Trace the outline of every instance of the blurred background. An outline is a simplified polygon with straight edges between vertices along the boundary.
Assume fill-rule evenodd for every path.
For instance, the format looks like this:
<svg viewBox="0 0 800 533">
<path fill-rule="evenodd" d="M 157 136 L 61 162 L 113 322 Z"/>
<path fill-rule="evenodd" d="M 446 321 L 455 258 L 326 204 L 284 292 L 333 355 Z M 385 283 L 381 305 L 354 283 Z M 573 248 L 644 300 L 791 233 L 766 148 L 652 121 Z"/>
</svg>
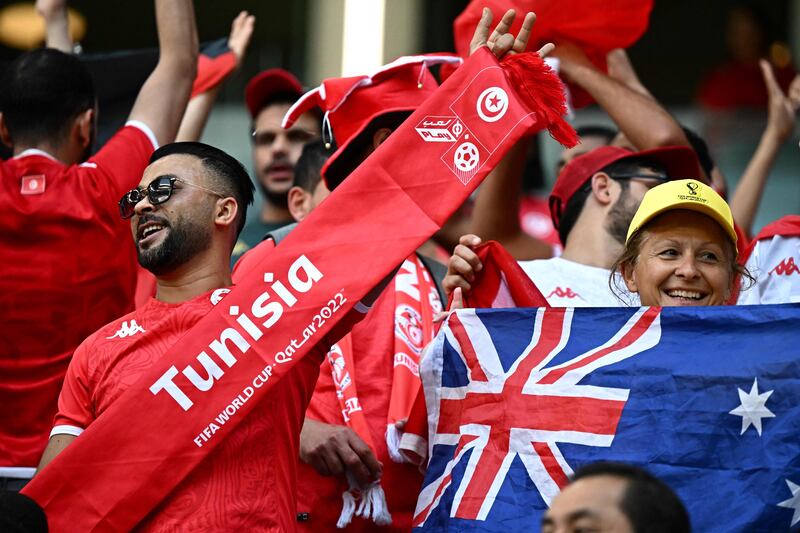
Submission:
<svg viewBox="0 0 800 533">
<path fill-rule="evenodd" d="M 780 74 L 791 76 L 800 53 L 800 0 L 763 0 L 759 2 L 656 0 L 647 33 L 627 51 L 645 86 L 683 123 L 698 130 L 707 140 L 712 153 L 733 187 L 754 150 L 766 121 L 766 107 L 758 103 L 743 104 L 728 101 L 727 96 L 743 89 L 718 73 L 735 72 L 743 85 L 752 74 L 752 58 L 768 57 Z M 243 106 L 243 88 L 251 76 L 269 67 L 283 67 L 293 72 L 310 88 L 326 77 L 366 72 L 401 55 L 425 52 L 453 51 L 453 21 L 468 4 L 467 0 L 353 0 L 229 1 L 195 0 L 200 40 L 210 41 L 227 36 L 233 19 L 242 9 L 256 15 L 256 29 L 246 61 L 238 73 L 224 85 L 203 139 L 228 151 L 250 166 L 249 118 Z M 111 2 L 104 0 L 75 0 L 68 3 L 73 11 L 72 28 L 85 55 L 155 48 L 156 40 L 153 5 L 151 1 Z M 780 215 L 800 212 L 800 128 L 784 147 L 770 177 L 754 231 Z M 0 62 L 8 62 L 24 49 L 42 45 L 43 25 L 33 11 L 33 2 L 0 2 Z M 530 175 L 529 186 L 547 192 L 554 179 L 553 170 L 558 146 L 544 135 L 540 140 L 541 172 Z M 605 114 L 594 105 L 577 111 L 573 124 L 610 123 Z M 127 67 L 122 63 L 115 75 L 123 78 Z"/>
</svg>

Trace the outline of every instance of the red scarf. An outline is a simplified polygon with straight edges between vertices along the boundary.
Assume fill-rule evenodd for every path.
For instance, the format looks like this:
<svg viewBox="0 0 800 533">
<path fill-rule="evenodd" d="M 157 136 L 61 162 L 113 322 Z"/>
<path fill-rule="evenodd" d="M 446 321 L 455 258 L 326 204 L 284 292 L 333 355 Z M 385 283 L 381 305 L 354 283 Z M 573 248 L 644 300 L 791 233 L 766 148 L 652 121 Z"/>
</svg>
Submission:
<svg viewBox="0 0 800 533">
<path fill-rule="evenodd" d="M 489 241 L 477 247 L 475 251 L 484 267 L 476 275 L 472 290 L 464 296 L 464 308 L 550 307 L 545 298 L 512 256 L 497 241 Z M 428 412 L 425 400 L 424 391 L 420 388 L 410 413 L 400 445 L 400 450 L 408 462 L 416 464 L 424 471 L 428 450 Z"/>
<path fill-rule="evenodd" d="M 564 143 L 574 144 L 577 136 L 561 117 L 565 110 L 561 83 L 536 54 L 518 54 L 500 64 L 486 47 L 478 50 L 319 207 L 276 248 L 253 254 L 261 255 L 259 265 L 227 295 L 224 305 L 216 306 L 47 467 L 22 491 L 44 508 L 53 531 L 129 531 L 156 507 L 194 468 L 198 466 L 272 388 L 363 297 L 446 221 L 509 149 L 525 134 L 545 128 Z M 413 127 L 430 116 L 456 116 L 460 126 L 455 143 L 426 142 Z M 210 353 L 224 365 L 224 373 L 202 392 L 180 371 L 200 365 L 199 354 Z M 196 444 L 209 423 L 238 396 L 247 397 L 235 415 L 207 441 Z M 508 100 L 490 121 L 480 118 L 476 105 L 488 89 Z"/>
<path fill-rule="evenodd" d="M 405 260 L 394 279 L 393 290 L 395 303 L 393 368 L 392 385 L 386 432 L 387 446 L 391 459 L 397 462 L 405 462 L 399 450 L 401 435 L 395 424 L 399 421 L 408 419 L 415 399 L 421 388 L 419 373 L 420 357 L 424 348 L 433 338 L 433 315 L 442 309 L 435 283 L 419 257 L 414 253 Z M 332 375 L 344 422 L 375 452 L 369 428 L 357 390 L 352 338 L 349 334 L 332 346 L 327 358 Z M 368 487 L 357 487 L 348 476 L 349 488 L 343 495 L 343 509 L 336 527 L 342 528 L 349 524 L 353 515 L 372 519 L 378 525 L 389 525 L 391 520 L 384 493 L 379 480 Z"/>
</svg>

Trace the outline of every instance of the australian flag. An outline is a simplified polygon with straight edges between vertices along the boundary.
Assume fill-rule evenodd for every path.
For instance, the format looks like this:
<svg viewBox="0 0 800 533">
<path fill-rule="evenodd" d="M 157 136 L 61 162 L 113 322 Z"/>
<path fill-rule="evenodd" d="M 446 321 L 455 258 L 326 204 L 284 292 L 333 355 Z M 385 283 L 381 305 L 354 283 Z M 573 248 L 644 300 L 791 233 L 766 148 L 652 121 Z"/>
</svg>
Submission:
<svg viewBox="0 0 800 533">
<path fill-rule="evenodd" d="M 579 466 L 602 459 L 641 465 L 672 487 L 687 507 L 695 532 L 788 531 L 800 527 L 800 304 L 734 307 L 610 309 L 467 309 L 451 314 L 422 363 L 429 422 L 429 465 L 415 514 L 415 525 L 422 531 L 537 531 L 544 511 Z"/>
</svg>

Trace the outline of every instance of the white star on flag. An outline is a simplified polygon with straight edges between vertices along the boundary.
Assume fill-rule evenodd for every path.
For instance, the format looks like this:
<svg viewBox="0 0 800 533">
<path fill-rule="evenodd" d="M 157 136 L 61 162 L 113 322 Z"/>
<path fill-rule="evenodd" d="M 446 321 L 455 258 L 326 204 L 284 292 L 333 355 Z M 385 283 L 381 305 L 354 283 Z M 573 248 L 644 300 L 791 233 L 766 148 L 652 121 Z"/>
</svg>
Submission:
<svg viewBox="0 0 800 533">
<path fill-rule="evenodd" d="M 776 505 L 793 510 L 793 516 L 791 526 L 793 526 L 799 522 L 800 522 L 800 487 L 786 478 L 786 482 L 792 494 L 792 497 Z"/>
<path fill-rule="evenodd" d="M 762 419 L 775 417 L 775 414 L 770 411 L 765 405 L 772 392 L 772 390 L 759 394 L 757 381 L 756 377 L 749 393 L 744 392 L 740 387 L 738 390 L 741 405 L 729 412 L 730 414 L 742 417 L 742 427 L 740 435 L 744 433 L 752 424 L 760 437 L 762 433 Z"/>
</svg>

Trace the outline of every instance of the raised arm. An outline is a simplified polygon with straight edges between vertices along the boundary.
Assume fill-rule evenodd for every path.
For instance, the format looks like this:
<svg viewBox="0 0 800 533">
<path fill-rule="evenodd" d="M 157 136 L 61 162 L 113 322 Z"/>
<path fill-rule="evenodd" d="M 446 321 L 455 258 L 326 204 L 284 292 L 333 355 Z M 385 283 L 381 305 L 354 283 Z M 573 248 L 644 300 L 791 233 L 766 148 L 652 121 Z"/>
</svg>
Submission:
<svg viewBox="0 0 800 533">
<path fill-rule="evenodd" d="M 485 240 L 495 240 L 502 244 L 516 260 L 527 260 L 547 258 L 552 257 L 552 246 L 524 232 L 520 224 L 519 215 L 522 190 L 522 177 L 526 159 L 528 139 L 523 139 L 513 147 L 491 172 L 480 188 L 476 197 L 468 233 L 478 235 Z"/>
<path fill-rule="evenodd" d="M 737 185 L 730 202 L 733 218 L 746 233 L 751 234 L 754 221 L 767 179 L 782 145 L 793 134 L 796 111 L 800 106 L 800 76 L 796 76 L 789 88 L 789 95 L 784 94 L 774 75 L 772 68 L 766 61 L 761 60 L 760 64 L 768 92 L 768 121 L 756 150 L 744 171 Z"/>
<path fill-rule="evenodd" d="M 73 43 L 70 37 L 66 0 L 36 0 L 36 11 L 44 18 L 46 30 L 46 47 L 55 49 L 67 53 L 72 53 Z"/>
<path fill-rule="evenodd" d="M 477 195 L 469 231 L 487 240 L 498 240 L 516 259 L 531 259 L 548 257 L 552 255 L 549 245 L 525 234 L 519 223 L 519 206 L 522 183 L 522 175 L 526 154 L 524 141 L 512 148 L 509 152 L 485 180 Z M 514 9 L 507 11 L 493 32 L 489 34 L 493 15 L 489 9 L 484 9 L 470 46 L 471 53 L 484 44 L 498 56 L 520 52 L 525 50 L 535 19 L 534 13 L 527 13 L 517 38 L 507 33 L 515 17 Z M 543 57 L 553 50 L 553 45 L 548 43 L 537 52 Z"/>
<path fill-rule="evenodd" d="M 201 137 L 209 116 L 217 97 L 221 84 L 224 80 L 207 91 L 192 97 L 189 102 L 181 123 L 176 139 L 178 141 L 198 141 Z M 255 17 L 246 11 L 242 11 L 233 21 L 228 41 L 228 46 L 233 53 L 236 61 L 236 71 L 242 63 L 254 31 Z"/>
<path fill-rule="evenodd" d="M 690 145 L 680 126 L 670 114 L 651 96 L 601 72 L 591 63 L 581 49 L 571 43 L 559 43 L 552 55 L 559 58 L 561 73 L 570 81 L 585 89 L 608 114 L 620 130 L 638 150 L 642 150 L 673 145 Z"/>
<path fill-rule="evenodd" d="M 198 48 L 198 41 L 193 6 L 191 0 L 155 0 L 159 45 L 159 59 L 155 68 L 141 88 L 128 119 L 143 122 L 151 129 L 160 145 L 168 143 L 174 140 L 186 108 L 196 71 Z"/>
</svg>

